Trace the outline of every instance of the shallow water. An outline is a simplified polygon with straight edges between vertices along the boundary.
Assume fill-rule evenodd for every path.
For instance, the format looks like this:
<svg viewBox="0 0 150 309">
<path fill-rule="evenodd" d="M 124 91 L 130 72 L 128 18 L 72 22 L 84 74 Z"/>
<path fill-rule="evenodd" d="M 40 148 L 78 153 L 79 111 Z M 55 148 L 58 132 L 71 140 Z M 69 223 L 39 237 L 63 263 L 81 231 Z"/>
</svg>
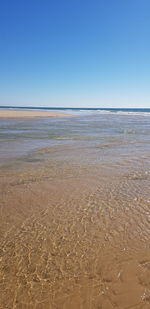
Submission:
<svg viewBox="0 0 150 309">
<path fill-rule="evenodd" d="M 114 115 L 92 112 L 65 119 L 4 120 L 0 120 L 1 135 L 0 164 L 1 213 L 0 238 L 1 244 L 0 259 L 1 263 L 0 274 L 0 308 L 41 308 L 68 309 L 72 308 L 93 309 L 110 309 L 114 308 L 125 309 L 129 308 L 144 309 L 150 308 L 150 199 L 149 191 L 150 181 L 150 145 L 149 141 L 150 129 L 149 117 L 137 115 Z"/>
<path fill-rule="evenodd" d="M 134 151 L 135 158 L 143 154 L 147 154 L 150 149 L 149 137 L 150 135 L 150 117 L 133 115 L 103 114 L 91 112 L 86 114 L 81 113 L 74 117 L 58 119 L 19 119 L 8 119 L 10 120 L 2 119 L 0 121 L 0 143 L 1 147 L 0 152 L 0 164 L 4 166 L 5 158 L 7 164 L 7 158 L 11 163 L 11 159 L 18 158 L 32 156 L 31 152 L 45 147 L 61 146 L 60 150 L 64 146 L 80 147 L 94 153 L 95 151 L 100 156 L 110 153 L 110 160 L 112 160 L 112 152 L 117 153 L 119 160 L 124 155 L 129 155 Z"/>
</svg>

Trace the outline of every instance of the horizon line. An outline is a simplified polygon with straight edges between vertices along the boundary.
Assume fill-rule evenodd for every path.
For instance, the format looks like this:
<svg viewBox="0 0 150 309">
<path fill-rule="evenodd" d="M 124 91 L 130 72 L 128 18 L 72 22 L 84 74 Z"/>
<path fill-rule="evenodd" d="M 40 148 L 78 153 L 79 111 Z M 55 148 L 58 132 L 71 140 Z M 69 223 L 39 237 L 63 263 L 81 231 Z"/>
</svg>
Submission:
<svg viewBox="0 0 150 309">
<path fill-rule="evenodd" d="M 119 109 L 124 110 L 150 110 L 150 107 L 133 107 L 135 108 L 129 107 L 64 107 L 60 106 L 60 107 L 40 106 L 22 106 L 8 105 L 4 106 L 6 105 L 0 105 L 0 109 L 5 108 L 13 108 L 30 109 L 38 109 L 36 108 L 41 109 L 61 109 L 59 110 L 63 109 L 64 111 L 64 109 L 68 110 L 69 109 L 74 110 L 72 109 L 77 110 L 82 110 L 80 109 L 85 110 L 110 110 L 108 109 L 117 110 Z"/>
</svg>

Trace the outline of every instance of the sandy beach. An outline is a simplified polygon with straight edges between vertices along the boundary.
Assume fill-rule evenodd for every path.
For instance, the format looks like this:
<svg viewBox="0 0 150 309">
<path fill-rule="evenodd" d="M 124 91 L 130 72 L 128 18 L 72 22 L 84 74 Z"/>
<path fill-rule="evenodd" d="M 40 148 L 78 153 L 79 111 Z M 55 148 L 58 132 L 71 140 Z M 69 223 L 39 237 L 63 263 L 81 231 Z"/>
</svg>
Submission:
<svg viewBox="0 0 150 309">
<path fill-rule="evenodd" d="M 150 288 L 149 284 L 150 272 L 149 229 L 149 221 L 146 215 L 149 211 L 149 205 L 139 193 L 139 197 L 136 192 L 139 188 L 140 180 L 135 183 L 133 179 L 123 181 L 119 174 L 119 170 L 106 173 L 105 169 L 90 168 L 84 169 L 66 164 L 62 167 L 58 167 L 53 165 L 31 167 L 30 169 L 15 170 L 6 176 L 1 177 L 1 214 L 2 218 L 0 226 L 1 232 L 0 242 L 1 246 L 0 255 L 1 259 L 0 272 L 1 291 L 0 308 L 61 309 L 75 309 L 79 308 L 88 309 L 116 309 L 131 308 L 138 304 L 137 308 L 149 309 L 150 301 L 149 294 Z M 134 196 L 138 199 L 138 209 L 137 204 Z"/>
<path fill-rule="evenodd" d="M 58 117 L 69 117 L 70 115 L 62 113 L 53 112 L 41 111 L 33 111 L 21 110 L 23 111 L 17 110 L 0 110 L 0 118 L 41 118 Z"/>
<path fill-rule="evenodd" d="M 2 119 L 0 123 L 1 134 L 0 169 L 0 309 L 100 309 L 150 309 L 150 200 L 149 196 L 150 178 L 150 164 L 148 146 L 149 130 L 149 118 L 144 118 L 113 115 L 95 115 L 58 119 Z"/>
</svg>

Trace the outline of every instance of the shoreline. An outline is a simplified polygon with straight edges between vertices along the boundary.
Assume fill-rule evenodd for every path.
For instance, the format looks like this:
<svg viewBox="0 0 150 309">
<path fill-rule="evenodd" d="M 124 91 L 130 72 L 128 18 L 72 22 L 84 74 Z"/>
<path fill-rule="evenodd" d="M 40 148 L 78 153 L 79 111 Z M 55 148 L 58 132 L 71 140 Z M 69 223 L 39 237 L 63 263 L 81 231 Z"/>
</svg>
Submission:
<svg viewBox="0 0 150 309">
<path fill-rule="evenodd" d="M 29 111 L 11 110 L 0 110 L 0 119 L 19 118 L 42 118 L 59 117 L 71 117 L 72 115 L 61 113 L 54 112 L 40 111 Z"/>
<path fill-rule="evenodd" d="M 80 308 L 85 309 L 98 308 L 134 308 L 137 304 L 146 309 L 150 309 L 150 287 L 149 283 L 150 273 L 150 249 L 149 245 L 150 233 L 150 198 L 149 194 L 150 180 L 149 137 L 150 133 L 149 118 L 142 121 L 120 116 L 108 117 L 100 113 L 99 117 L 93 115 L 80 117 L 44 119 L 5 119 L 0 121 L 1 139 L 0 164 L 0 196 L 1 200 L 0 245 L 0 266 L 1 288 L 0 308 L 28 308 L 45 309 L 52 308 L 65 309 Z"/>
</svg>

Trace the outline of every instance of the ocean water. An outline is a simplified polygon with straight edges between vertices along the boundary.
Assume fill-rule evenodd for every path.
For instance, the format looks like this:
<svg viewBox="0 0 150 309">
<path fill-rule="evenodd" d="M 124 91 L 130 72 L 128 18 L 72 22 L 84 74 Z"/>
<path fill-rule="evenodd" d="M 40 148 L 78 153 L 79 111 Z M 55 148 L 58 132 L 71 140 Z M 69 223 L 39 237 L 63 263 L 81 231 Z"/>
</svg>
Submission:
<svg viewBox="0 0 150 309">
<path fill-rule="evenodd" d="M 60 109 L 55 108 L 50 110 L 65 111 L 74 117 L 64 118 L 26 119 L 0 119 L 0 165 L 14 164 L 14 159 L 19 162 L 42 161 L 44 158 L 51 159 L 44 151 L 44 156 L 36 154 L 39 149 L 50 147 L 52 148 L 58 146 L 60 150 L 64 150 L 68 147 L 73 150 L 71 160 L 75 162 L 80 159 L 83 163 L 89 160 L 93 164 L 97 164 L 106 162 L 122 162 L 126 160 L 134 161 L 149 160 L 150 142 L 150 109 L 68 109 L 64 108 Z M 63 159 L 69 160 L 66 155 Z M 48 107 L 41 110 L 49 110 Z"/>
<path fill-rule="evenodd" d="M 83 111 L 87 112 L 92 111 L 96 111 L 114 113 L 130 113 L 135 114 L 140 113 L 138 114 L 145 113 L 150 113 L 150 108 L 78 108 L 60 107 L 26 107 L 8 106 L 0 106 L 0 109 L 23 110 L 38 110 L 43 111 L 41 110 L 47 111 L 45 110 L 52 111 L 53 110 L 58 111 L 62 111 L 60 110 L 67 111 L 78 112 Z"/>
</svg>

